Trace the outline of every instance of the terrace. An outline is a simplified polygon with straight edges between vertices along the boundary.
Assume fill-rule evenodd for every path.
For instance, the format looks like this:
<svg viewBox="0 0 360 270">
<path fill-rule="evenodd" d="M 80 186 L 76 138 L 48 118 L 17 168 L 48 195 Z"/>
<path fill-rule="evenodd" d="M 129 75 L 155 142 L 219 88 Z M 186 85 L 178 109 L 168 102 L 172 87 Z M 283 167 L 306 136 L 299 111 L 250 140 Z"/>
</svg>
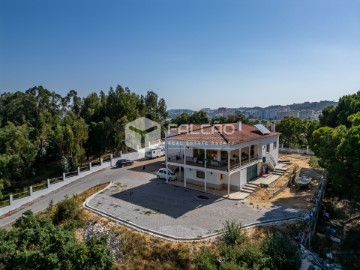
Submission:
<svg viewBox="0 0 360 270">
<path fill-rule="evenodd" d="M 242 167 L 259 160 L 259 156 L 256 150 L 259 148 L 256 146 L 252 146 L 245 151 L 241 151 L 241 162 L 239 156 L 239 149 L 234 149 L 230 151 L 209 150 L 199 149 L 188 149 L 186 153 L 180 149 L 178 153 L 167 154 L 167 161 L 171 163 L 191 166 L 203 168 L 207 168 L 222 171 L 235 170 Z"/>
</svg>

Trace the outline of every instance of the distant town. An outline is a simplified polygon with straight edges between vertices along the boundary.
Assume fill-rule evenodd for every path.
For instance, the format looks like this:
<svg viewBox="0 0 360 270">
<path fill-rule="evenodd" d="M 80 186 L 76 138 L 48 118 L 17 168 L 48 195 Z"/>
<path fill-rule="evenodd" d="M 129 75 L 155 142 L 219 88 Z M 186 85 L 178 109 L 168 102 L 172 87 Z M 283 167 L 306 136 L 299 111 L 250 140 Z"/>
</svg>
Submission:
<svg viewBox="0 0 360 270">
<path fill-rule="evenodd" d="M 312 119 L 317 120 L 323 109 L 329 106 L 336 106 L 338 102 L 330 101 L 322 101 L 318 102 L 312 102 L 296 103 L 289 105 L 274 105 L 266 107 L 247 107 L 231 108 L 221 107 L 217 109 L 205 108 L 201 109 L 201 111 L 205 111 L 208 115 L 209 118 L 219 117 L 232 115 L 240 112 L 250 119 L 278 120 L 282 120 L 284 117 L 289 116 L 297 117 L 301 119 L 309 118 Z M 190 114 L 194 112 L 193 110 L 185 109 L 168 109 L 169 118 L 173 118 L 183 113 L 188 113 Z"/>
</svg>

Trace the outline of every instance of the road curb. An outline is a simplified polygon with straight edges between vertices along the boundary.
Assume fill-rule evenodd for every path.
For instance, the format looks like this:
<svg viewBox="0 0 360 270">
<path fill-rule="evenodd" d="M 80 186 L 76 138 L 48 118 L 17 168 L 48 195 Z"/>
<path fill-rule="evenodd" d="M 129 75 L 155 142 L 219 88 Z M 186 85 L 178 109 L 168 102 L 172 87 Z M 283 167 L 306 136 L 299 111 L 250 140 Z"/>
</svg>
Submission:
<svg viewBox="0 0 360 270">
<path fill-rule="evenodd" d="M 154 230 L 149 229 L 118 217 L 116 217 L 103 211 L 89 205 L 88 203 L 97 195 L 114 185 L 111 181 L 108 186 L 101 190 L 95 193 L 86 199 L 83 204 L 84 208 L 89 210 L 94 213 L 123 225 L 129 228 L 160 238 L 167 240 L 181 242 L 195 242 L 208 240 L 222 235 L 224 233 L 221 231 L 217 232 L 201 237 L 185 238 L 187 237 L 178 237 L 170 235 L 165 234 Z M 297 222 L 305 221 L 307 219 L 304 217 L 293 217 L 289 218 L 274 219 L 266 221 L 256 222 L 244 225 L 242 225 L 242 229 L 249 229 L 255 227 L 259 227 L 275 225 Z"/>
</svg>

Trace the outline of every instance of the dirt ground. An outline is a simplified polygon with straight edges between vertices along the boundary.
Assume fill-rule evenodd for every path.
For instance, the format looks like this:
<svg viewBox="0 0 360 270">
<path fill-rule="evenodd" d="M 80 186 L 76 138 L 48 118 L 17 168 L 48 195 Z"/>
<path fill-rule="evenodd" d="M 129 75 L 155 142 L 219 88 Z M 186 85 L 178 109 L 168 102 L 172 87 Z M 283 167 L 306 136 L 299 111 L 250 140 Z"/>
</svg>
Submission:
<svg viewBox="0 0 360 270">
<path fill-rule="evenodd" d="M 284 190 L 274 197 L 272 197 L 274 192 L 284 185 L 288 180 L 291 174 L 299 168 L 310 168 L 308 161 L 310 160 L 310 156 L 303 155 L 297 154 L 289 154 L 285 155 L 280 155 L 279 160 L 288 160 L 289 164 L 285 167 L 287 170 L 285 174 L 279 179 L 273 187 L 269 188 L 260 188 L 246 199 L 247 202 L 252 204 L 257 207 L 269 208 L 273 206 L 281 206 L 289 208 L 298 209 L 311 209 L 312 205 L 311 200 L 315 193 L 319 184 L 319 180 L 314 179 L 311 183 L 308 188 L 304 188 L 297 190 L 296 186 L 291 186 L 284 189 Z"/>
</svg>

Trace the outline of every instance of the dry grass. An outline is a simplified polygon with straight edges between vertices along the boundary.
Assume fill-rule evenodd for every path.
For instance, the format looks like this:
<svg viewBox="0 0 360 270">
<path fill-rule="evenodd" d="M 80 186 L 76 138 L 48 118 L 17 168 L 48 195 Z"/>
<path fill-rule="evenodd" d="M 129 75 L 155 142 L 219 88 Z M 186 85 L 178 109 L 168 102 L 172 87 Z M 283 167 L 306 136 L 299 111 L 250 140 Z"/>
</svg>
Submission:
<svg viewBox="0 0 360 270">
<path fill-rule="evenodd" d="M 82 204 L 88 197 L 105 188 L 109 183 L 109 182 L 101 184 L 100 184 L 96 186 L 92 187 L 84 192 L 80 194 L 75 196 L 75 199 L 77 203 Z"/>
<path fill-rule="evenodd" d="M 167 269 L 194 269 L 193 262 L 196 253 L 203 247 L 207 247 L 215 252 L 218 248 L 218 243 L 217 239 L 208 240 L 200 242 L 183 242 L 171 241 L 152 236 L 132 229 L 120 224 L 108 220 L 95 214 L 88 210 L 84 210 L 81 217 L 85 222 L 96 222 L 109 227 L 114 234 L 121 239 L 122 244 L 121 251 L 122 255 L 116 259 L 116 269 L 154 269 L 158 270 Z"/>
<path fill-rule="evenodd" d="M 290 208 L 299 209 L 310 209 L 312 206 L 311 199 L 316 192 L 319 181 L 317 180 L 313 180 L 308 189 L 296 190 L 296 188 L 291 186 L 286 188 L 280 193 L 276 196 L 272 197 L 273 193 L 287 182 L 292 173 L 299 168 L 308 168 L 310 167 L 308 163 L 310 158 L 306 156 L 298 154 L 281 155 L 279 159 L 288 160 L 291 162 L 287 167 L 287 171 L 276 183 L 273 188 L 262 188 L 253 193 L 245 200 L 252 205 L 257 208 L 270 208 L 273 206 L 282 206 Z"/>
</svg>

